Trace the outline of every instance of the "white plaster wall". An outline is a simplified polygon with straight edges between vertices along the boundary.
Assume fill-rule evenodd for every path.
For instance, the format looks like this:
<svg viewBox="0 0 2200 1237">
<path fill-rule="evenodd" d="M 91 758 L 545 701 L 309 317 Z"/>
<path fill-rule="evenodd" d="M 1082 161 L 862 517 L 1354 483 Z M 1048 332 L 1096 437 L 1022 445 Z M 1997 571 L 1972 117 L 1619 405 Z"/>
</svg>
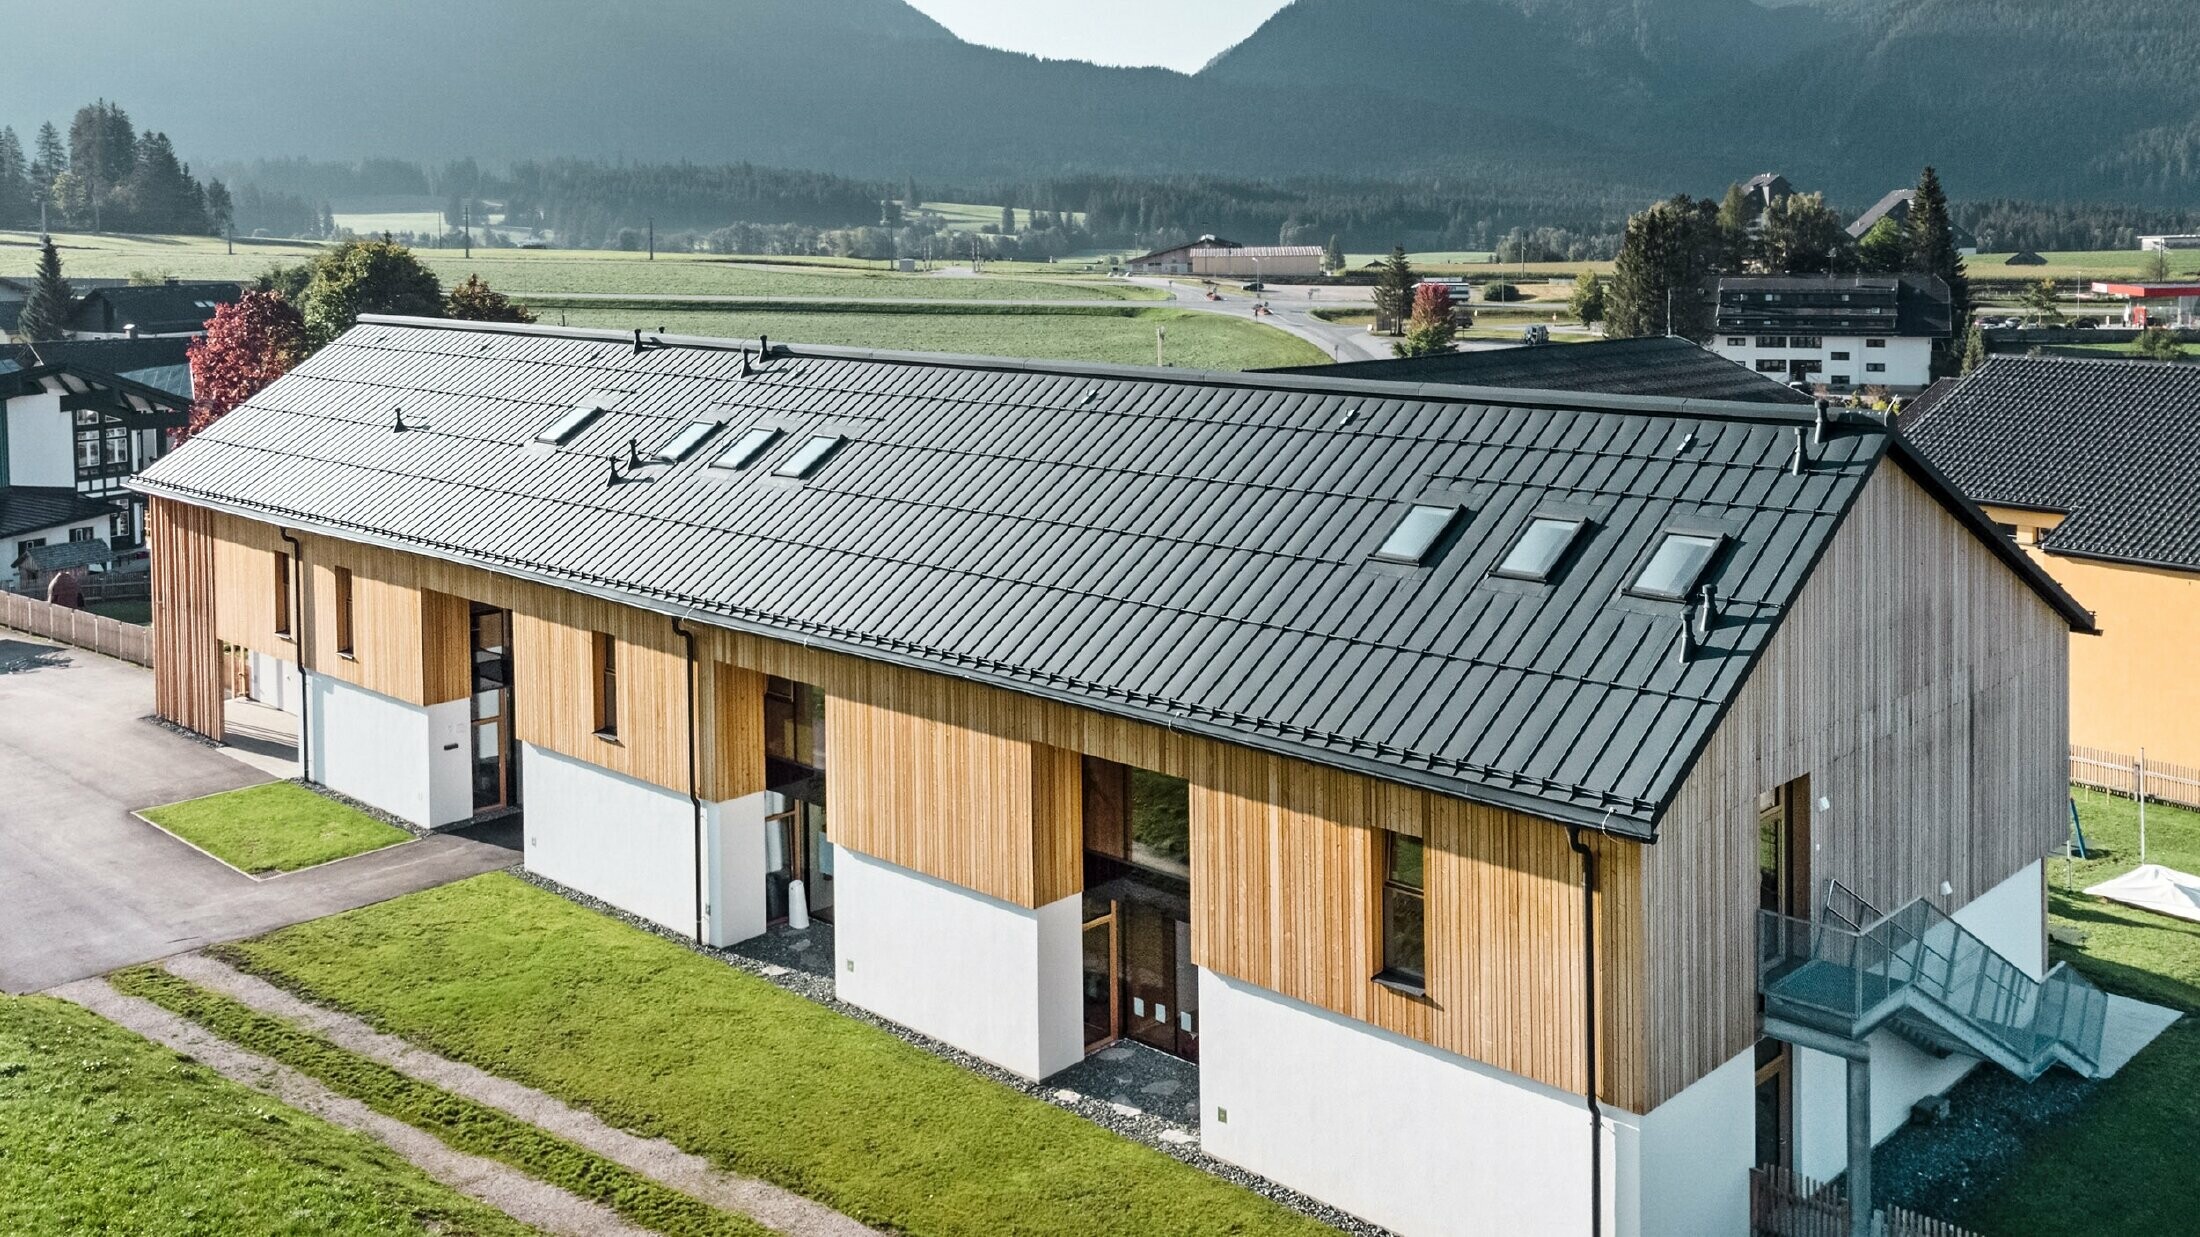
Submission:
<svg viewBox="0 0 2200 1237">
<path fill-rule="evenodd" d="M 1893 1134 L 1908 1120 L 1911 1107 L 1922 1098 L 1943 1093 L 1982 1062 L 1961 1052 L 1938 1058 L 1884 1029 L 1870 1037 L 1872 1134 L 1875 1145 Z M 1796 1167 L 1805 1175 L 1824 1180 L 1844 1171 L 1846 1164 L 1846 1065 L 1841 1058 L 1798 1047 L 1795 1092 L 1797 1108 Z M 1955 920 L 2036 979 L 2044 974 L 2043 865 L 2037 860 L 1952 914 Z"/>
<path fill-rule="evenodd" d="M 706 807 L 706 861 L 709 874 L 706 899 L 706 939 L 711 946 L 720 948 L 764 934 L 767 926 L 766 896 L 767 852 L 766 837 L 767 793 L 760 793 Z"/>
<path fill-rule="evenodd" d="M 313 675 L 305 693 L 311 778 L 331 789 L 425 828 L 436 823 L 432 785 L 431 722 L 429 711 L 323 675 Z"/>
<path fill-rule="evenodd" d="M 8 467 L 9 485 L 20 486 L 74 488 L 75 480 L 73 416 L 61 410 L 59 393 L 45 393 L 14 398 L 6 402 Z"/>
<path fill-rule="evenodd" d="M 301 712 L 302 682 L 298 668 L 293 662 L 253 651 L 248 653 L 249 684 L 248 695 L 255 702 L 295 715 Z"/>
<path fill-rule="evenodd" d="M 1465 1237 L 1476 1234 L 1577 1236 L 1589 1230 L 1590 1122 L 1584 1099 L 1211 972 L 1200 972 L 1202 1141 L 1209 1154 L 1280 1181 L 1408 1237 Z M 1647 1211 L 1636 1198 L 1647 1176 L 1687 1171 L 1691 1149 L 1677 1144 L 1652 1155 L 1642 1143 L 1642 1119 L 1606 1110 L 1604 1205 L 1608 1233 L 1647 1233 L 1646 1220 L 1682 1212 L 1675 1191 L 1662 1191 Z M 1726 1077 L 1719 1075 L 1701 1103 L 1676 1097 L 1659 1123 L 1681 1139 L 1723 1118 L 1750 1131 L 1747 1100 L 1731 1111 Z"/>
<path fill-rule="evenodd" d="M 692 935 L 696 927 L 695 819 L 689 797 L 526 743 L 521 753 L 525 773 L 524 862 L 528 869 L 668 928 Z"/>
<path fill-rule="evenodd" d="M 1706 1237 L 1741 1236 L 1749 1231 L 1748 1175 L 1754 1161 L 1754 1049 L 1745 1051 L 1640 1119 L 1638 1141 L 1639 1187 L 1622 1193 L 1623 1214 L 1631 1195 L 1638 1209 L 1635 1226 L 1621 1225 L 1621 1232 L 1636 1232 L 1649 1237 L 1702 1234 Z"/>
<path fill-rule="evenodd" d="M 1073 895 L 1036 910 L 1025 909 L 842 847 L 837 849 L 835 927 L 837 990 L 843 999 L 1029 1078 L 1043 1078 L 1082 1059 L 1080 926 L 1081 895 Z"/>
</svg>

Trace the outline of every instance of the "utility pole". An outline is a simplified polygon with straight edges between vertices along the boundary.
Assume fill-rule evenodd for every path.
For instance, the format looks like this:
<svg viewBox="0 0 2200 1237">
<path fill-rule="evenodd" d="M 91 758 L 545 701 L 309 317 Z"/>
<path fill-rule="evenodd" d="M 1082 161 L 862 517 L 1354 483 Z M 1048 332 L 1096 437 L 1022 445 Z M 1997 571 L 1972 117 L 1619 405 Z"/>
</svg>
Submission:
<svg viewBox="0 0 2200 1237">
<path fill-rule="evenodd" d="M 224 225 L 227 244 L 227 255 L 234 256 L 234 225 L 233 220 Z"/>
<path fill-rule="evenodd" d="M 1166 367 L 1165 354 L 1165 345 L 1166 331 L 1165 327 L 1156 326 L 1156 368 Z"/>
<path fill-rule="evenodd" d="M 654 221 L 653 216 L 648 219 L 648 261 L 654 262 L 655 252 L 654 229 Z"/>
<path fill-rule="evenodd" d="M 470 215 L 471 205 L 470 200 L 462 203 L 462 232 L 464 251 L 464 256 L 470 261 L 471 254 Z"/>
</svg>

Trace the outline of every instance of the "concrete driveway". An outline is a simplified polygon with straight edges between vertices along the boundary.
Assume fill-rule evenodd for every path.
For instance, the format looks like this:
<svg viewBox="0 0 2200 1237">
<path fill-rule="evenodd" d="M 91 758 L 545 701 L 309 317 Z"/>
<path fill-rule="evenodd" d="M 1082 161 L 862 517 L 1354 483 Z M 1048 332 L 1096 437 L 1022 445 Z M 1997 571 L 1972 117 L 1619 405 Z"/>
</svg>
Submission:
<svg viewBox="0 0 2200 1237">
<path fill-rule="evenodd" d="M 266 781 L 268 776 L 217 750 L 142 719 L 152 712 L 152 675 L 135 666 L 0 630 L 0 991 L 27 992 L 385 899 L 514 864 L 516 851 L 449 834 L 263 882 L 249 879 L 130 816 L 132 810 Z"/>
</svg>

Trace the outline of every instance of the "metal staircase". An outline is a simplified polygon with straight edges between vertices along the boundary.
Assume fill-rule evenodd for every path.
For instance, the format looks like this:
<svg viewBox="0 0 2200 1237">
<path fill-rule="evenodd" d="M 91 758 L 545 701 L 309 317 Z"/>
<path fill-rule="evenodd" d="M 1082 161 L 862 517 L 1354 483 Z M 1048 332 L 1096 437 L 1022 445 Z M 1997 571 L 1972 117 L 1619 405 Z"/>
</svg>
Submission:
<svg viewBox="0 0 2200 1237">
<path fill-rule="evenodd" d="M 1922 897 L 1883 915 L 1835 881 L 1816 923 L 1760 910 L 1759 988 L 1768 1017 L 1855 1044 L 1883 1026 L 1939 1056 L 1959 1051 L 1988 1060 L 2029 1082 L 2057 1062 L 2086 1077 L 2096 1077 L 2108 998 L 2080 975 L 2059 963 L 2042 979 L 2034 979 Z"/>
</svg>

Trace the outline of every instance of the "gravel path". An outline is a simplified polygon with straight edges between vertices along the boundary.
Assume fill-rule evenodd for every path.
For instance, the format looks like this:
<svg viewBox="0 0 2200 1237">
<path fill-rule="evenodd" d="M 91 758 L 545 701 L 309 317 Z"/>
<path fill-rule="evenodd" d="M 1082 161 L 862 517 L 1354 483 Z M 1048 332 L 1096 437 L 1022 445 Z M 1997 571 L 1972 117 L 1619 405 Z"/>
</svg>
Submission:
<svg viewBox="0 0 2200 1237">
<path fill-rule="evenodd" d="M 51 995 L 68 1000 L 172 1050 L 188 1056 L 231 1079 L 334 1124 L 375 1138 L 437 1181 L 543 1232 L 583 1237 L 598 1235 L 649 1237 L 610 1210 L 535 1179 L 502 1163 L 456 1151 L 424 1131 L 376 1112 L 361 1102 L 338 1094 L 301 1073 L 232 1044 L 153 1003 L 117 992 L 102 978 L 74 982 L 51 990 Z"/>
<path fill-rule="evenodd" d="M 814 1201 L 762 1180 L 726 1172 L 662 1139 L 646 1139 L 614 1127 L 543 1092 L 422 1049 L 401 1038 L 379 1032 L 357 1017 L 315 1004 L 201 953 L 170 958 L 161 965 L 173 974 L 266 1013 L 305 1026 L 347 1050 L 389 1066 L 413 1078 L 495 1108 L 714 1207 L 748 1216 L 766 1227 L 797 1237 L 876 1237 L 878 1232 Z"/>
</svg>

